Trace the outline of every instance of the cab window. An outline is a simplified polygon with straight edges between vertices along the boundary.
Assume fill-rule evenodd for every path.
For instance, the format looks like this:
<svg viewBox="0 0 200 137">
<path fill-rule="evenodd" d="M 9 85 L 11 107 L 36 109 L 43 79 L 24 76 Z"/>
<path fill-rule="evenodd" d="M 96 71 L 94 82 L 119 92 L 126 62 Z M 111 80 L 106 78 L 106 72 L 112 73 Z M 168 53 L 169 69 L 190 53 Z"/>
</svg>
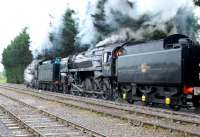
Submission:
<svg viewBox="0 0 200 137">
<path fill-rule="evenodd" d="M 106 52 L 105 54 L 104 52 L 103 59 L 104 64 L 105 63 L 110 62 L 111 58 L 111 52 Z"/>
</svg>

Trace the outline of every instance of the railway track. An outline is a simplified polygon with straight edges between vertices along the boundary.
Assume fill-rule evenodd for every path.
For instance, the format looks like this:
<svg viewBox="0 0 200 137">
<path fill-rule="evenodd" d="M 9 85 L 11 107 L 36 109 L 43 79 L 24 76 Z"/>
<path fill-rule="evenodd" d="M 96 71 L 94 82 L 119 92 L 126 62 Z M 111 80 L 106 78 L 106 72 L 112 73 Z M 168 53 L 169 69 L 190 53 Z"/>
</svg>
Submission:
<svg viewBox="0 0 200 137">
<path fill-rule="evenodd" d="M 71 122 L 63 119 L 48 112 L 39 109 L 33 106 L 27 104 L 21 101 L 8 96 L 4 95 L 1 94 L 0 99 L 1 104 L 0 107 L 0 119 L 5 126 L 12 132 L 13 136 L 18 137 L 76 137 L 89 137 L 93 136 L 100 137 L 104 137 L 106 136 L 87 129 L 81 126 Z M 2 103 L 2 102 L 6 102 L 7 103 Z"/>
<path fill-rule="evenodd" d="M 1 85 L 0 87 L 3 88 L 7 89 L 12 90 L 17 93 L 16 94 L 30 95 L 38 98 L 38 97 L 44 100 L 52 101 L 68 106 L 81 109 L 87 110 L 112 117 L 114 117 L 121 120 L 126 121 L 133 126 L 140 127 L 145 127 L 145 126 L 153 128 L 155 130 L 159 131 L 160 129 L 164 129 L 165 131 L 169 131 L 170 137 L 171 135 L 180 136 L 200 136 L 200 116 L 193 114 L 184 113 L 160 109 L 150 108 L 139 106 L 128 105 L 99 100 L 80 97 L 74 96 L 68 96 L 61 94 L 57 93 L 45 92 L 39 92 L 35 90 L 32 90 L 20 87 L 21 88 L 12 87 L 8 85 Z M 12 94 L 8 95 L 5 96 L 9 97 L 12 96 L 10 95 Z M 5 95 L 5 94 L 1 92 L 0 94 L 1 94 Z"/>
<path fill-rule="evenodd" d="M 10 112 L 4 108 L 5 107 L 0 106 L 0 121 L 1 121 L 3 125 L 4 123 L 5 128 L 3 129 L 4 131 L 7 130 L 7 132 L 0 136 L 6 136 L 25 137 L 29 137 L 34 136 L 34 133 L 28 130 L 29 127 L 26 126 L 25 123 L 24 123 L 17 118 L 16 115 Z"/>
</svg>

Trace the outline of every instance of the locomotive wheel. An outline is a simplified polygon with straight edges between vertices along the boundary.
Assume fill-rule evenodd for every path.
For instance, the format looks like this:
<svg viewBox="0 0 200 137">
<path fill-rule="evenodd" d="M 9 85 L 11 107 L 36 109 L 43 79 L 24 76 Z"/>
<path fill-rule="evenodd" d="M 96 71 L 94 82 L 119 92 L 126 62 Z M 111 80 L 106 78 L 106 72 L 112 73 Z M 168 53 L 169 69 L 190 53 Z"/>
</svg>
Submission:
<svg viewBox="0 0 200 137">
<path fill-rule="evenodd" d="M 86 90 L 86 81 L 84 79 L 81 83 L 81 88 L 84 90 Z M 82 97 L 83 95 L 85 98 L 86 94 L 87 93 L 82 93 Z"/>
<path fill-rule="evenodd" d="M 52 84 L 52 92 L 55 92 L 55 86 L 56 85 Z"/>
<path fill-rule="evenodd" d="M 54 90 L 53 86 L 54 85 L 50 84 L 50 91 L 53 92 Z"/>
<path fill-rule="evenodd" d="M 48 85 L 46 84 L 44 84 L 44 90 L 47 90 Z"/>
<path fill-rule="evenodd" d="M 41 90 L 43 90 L 44 86 L 45 85 L 41 84 Z"/>
<path fill-rule="evenodd" d="M 200 102 L 199 99 L 200 101 L 200 96 L 194 96 L 193 99 L 193 101 L 192 101 L 195 108 L 198 108 L 200 106 Z"/>
<path fill-rule="evenodd" d="M 39 85 L 39 90 L 42 90 L 42 84 Z"/>
<path fill-rule="evenodd" d="M 79 96 L 83 96 L 83 94 L 82 93 L 77 91 L 75 94 L 75 95 Z"/>
<path fill-rule="evenodd" d="M 46 84 L 46 90 L 49 91 L 49 84 Z"/>
<path fill-rule="evenodd" d="M 181 110 L 179 109 L 182 108 L 178 105 L 171 105 L 170 108 L 175 111 Z"/>
<path fill-rule="evenodd" d="M 77 92 L 76 91 L 72 89 L 70 93 L 73 95 L 77 95 Z"/>
<path fill-rule="evenodd" d="M 115 101 L 120 99 L 120 95 L 117 90 L 114 90 L 113 95 L 112 94 L 113 98 L 111 98 Z"/>
<path fill-rule="evenodd" d="M 85 89 L 91 91 L 93 89 L 92 82 L 90 78 L 86 78 L 85 81 Z"/>
<path fill-rule="evenodd" d="M 55 92 L 59 92 L 59 85 L 56 84 L 55 87 Z"/>
<path fill-rule="evenodd" d="M 83 82 L 82 80 L 82 86 L 84 90 L 88 91 L 92 91 L 93 89 L 92 82 L 90 78 L 86 78 Z M 88 97 L 91 96 L 87 94 L 89 93 L 81 93 L 82 96 Z"/>
<path fill-rule="evenodd" d="M 170 108 L 175 111 L 177 111 L 181 109 L 181 105 L 183 104 L 184 99 L 181 95 L 177 95 L 179 96 L 176 96 L 172 98 L 173 102 L 174 103 L 170 105 Z"/>
<path fill-rule="evenodd" d="M 146 96 L 147 97 L 148 95 L 148 102 L 144 101 L 146 102 L 142 102 L 142 105 L 147 106 L 154 106 L 155 105 L 153 101 L 155 96 L 155 92 L 156 93 L 154 88 L 149 86 L 141 86 L 143 87 L 139 87 L 139 90 L 141 94 Z"/>
<path fill-rule="evenodd" d="M 47 90 L 50 91 L 51 91 L 51 84 L 48 84 L 48 86 Z"/>
<path fill-rule="evenodd" d="M 100 83 L 101 89 L 103 93 L 101 97 L 103 98 L 101 99 L 107 100 L 111 98 L 112 89 L 110 83 L 108 79 L 103 79 Z"/>
<path fill-rule="evenodd" d="M 151 87 L 145 86 L 143 87 L 139 87 L 139 91 L 144 94 L 148 94 L 152 92 L 153 92 L 153 88 Z"/>
<path fill-rule="evenodd" d="M 45 90 L 45 84 L 42 84 L 42 90 L 46 91 Z"/>
<path fill-rule="evenodd" d="M 63 93 L 66 94 L 70 94 L 70 91 L 68 85 L 63 85 Z"/>
<path fill-rule="evenodd" d="M 92 81 L 93 89 L 95 92 L 100 92 L 101 91 L 100 88 L 100 83 L 99 85 L 100 81 L 100 80 L 93 79 Z M 99 95 L 95 93 L 93 93 L 92 96 L 94 98 L 99 98 Z"/>
<path fill-rule="evenodd" d="M 53 92 L 58 92 L 59 90 L 59 86 L 56 84 L 54 84 L 53 87 Z"/>
</svg>

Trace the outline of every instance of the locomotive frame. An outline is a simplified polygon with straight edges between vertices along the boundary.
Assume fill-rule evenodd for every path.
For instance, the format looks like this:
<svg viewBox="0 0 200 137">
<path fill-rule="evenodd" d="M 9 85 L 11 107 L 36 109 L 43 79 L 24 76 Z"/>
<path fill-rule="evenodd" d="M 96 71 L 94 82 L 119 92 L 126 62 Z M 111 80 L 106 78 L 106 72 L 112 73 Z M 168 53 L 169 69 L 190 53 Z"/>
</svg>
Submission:
<svg viewBox="0 0 200 137">
<path fill-rule="evenodd" d="M 34 77 L 35 84 L 30 84 L 39 89 L 49 90 L 71 94 L 85 96 L 91 96 L 97 98 L 101 98 L 109 100 L 114 100 L 121 98 L 131 103 L 138 101 L 151 105 L 156 104 L 164 104 L 173 108 L 186 107 L 190 108 L 195 107 L 199 107 L 200 102 L 200 53 L 200 47 L 195 45 L 193 41 L 184 35 L 179 34 L 175 34 L 161 40 L 142 43 L 120 43 L 103 45 L 75 55 L 70 56 L 61 60 L 57 59 L 39 63 L 36 71 L 37 76 Z M 50 71 L 44 71 L 41 66 L 45 64 L 52 67 L 49 67 Z M 45 73 L 49 74 L 51 78 L 46 81 L 44 77 Z M 55 72 L 56 65 L 57 68 Z"/>
</svg>

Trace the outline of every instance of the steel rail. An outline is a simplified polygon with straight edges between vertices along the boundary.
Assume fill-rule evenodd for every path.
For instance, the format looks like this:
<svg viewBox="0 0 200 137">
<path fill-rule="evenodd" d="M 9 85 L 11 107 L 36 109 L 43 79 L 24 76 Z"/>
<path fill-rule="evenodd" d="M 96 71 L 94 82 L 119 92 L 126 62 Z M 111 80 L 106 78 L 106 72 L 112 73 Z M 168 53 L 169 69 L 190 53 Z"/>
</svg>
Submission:
<svg viewBox="0 0 200 137">
<path fill-rule="evenodd" d="M 40 92 L 41 90 L 38 91 L 38 90 L 26 88 L 16 87 L 14 87 L 10 85 L 4 85 L 0 84 L 0 88 L 2 86 L 10 88 L 18 89 L 22 90 L 27 91 L 39 92 L 41 94 L 46 95 L 50 95 L 61 98 L 76 101 L 80 101 L 85 103 L 94 105 L 95 104 L 100 106 L 114 108 L 121 110 L 130 112 L 133 111 L 135 112 L 140 111 L 138 112 L 142 113 L 140 110 L 142 109 L 143 109 L 154 112 L 159 112 L 167 114 L 179 115 L 183 116 L 192 117 L 200 118 L 200 115 L 198 115 L 194 113 L 188 113 L 176 111 L 165 109 L 159 108 L 155 108 L 143 106 L 130 104 L 124 103 L 122 103 L 111 101 L 99 99 L 90 98 L 79 96 L 72 95 L 68 94 L 58 93 L 48 91 L 42 92 Z M 16 83 L 15 86 L 17 85 Z M 136 109 L 141 109 L 139 110 Z M 25 93 L 24 91 L 23 93 Z M 146 112 L 145 113 L 146 115 Z"/>
<path fill-rule="evenodd" d="M 0 105 L 0 109 L 2 110 L 8 114 L 10 115 L 8 116 L 11 116 L 14 120 L 15 118 L 15 122 L 16 120 L 19 124 L 20 125 L 23 127 L 24 127 L 30 132 L 34 135 L 38 137 L 44 137 L 41 132 L 34 128 L 28 125 L 19 118 L 13 113 L 7 109 L 2 105 Z"/>
<path fill-rule="evenodd" d="M 199 136 L 200 135 L 200 131 L 190 130 L 184 130 L 180 128 L 175 126 L 165 125 L 155 122 L 148 121 L 140 119 L 128 117 L 121 115 L 119 115 L 103 111 L 103 110 L 87 108 L 84 107 L 72 104 L 68 104 L 62 99 L 69 99 L 65 97 L 56 96 L 51 94 L 51 95 L 41 92 L 31 92 L 26 90 L 28 89 L 24 89 L 12 87 L 6 86 L 8 87 L 3 87 L 5 88 L 20 92 L 24 94 L 26 94 L 44 99 L 46 100 L 53 101 L 67 105 L 74 106 L 85 110 L 88 109 L 87 110 L 102 114 L 107 115 L 125 120 L 129 121 L 129 122 L 134 124 L 134 123 L 146 125 L 150 125 L 156 128 L 161 128 L 168 129 L 174 131 L 182 132 L 186 134 Z M 177 119 L 178 118 L 173 118 L 173 114 L 173 113 L 171 114 L 172 116 L 168 117 L 164 116 L 165 115 L 160 115 L 153 113 L 152 114 L 150 113 L 141 112 L 133 110 L 126 109 L 125 111 L 130 111 L 138 115 L 143 114 L 149 116 L 155 117 L 157 119 L 161 118 L 165 118 L 170 120 L 174 123 L 180 122 L 178 123 L 180 124 L 183 122 L 188 124 L 192 124 L 198 126 L 200 125 L 200 121 L 197 121 L 189 120 L 181 118 Z M 107 106 L 103 104 L 103 105 L 99 103 L 93 103 L 93 104 L 90 101 L 89 104 L 103 107 L 118 109 L 118 107 Z M 51 97 L 53 96 L 58 98 L 56 99 L 52 99 L 40 95 L 43 95 Z M 74 101 L 79 101 L 79 102 L 81 101 L 77 99 Z M 23 91 L 18 91 L 20 90 L 25 90 Z M 87 100 L 86 103 L 88 103 Z M 185 114 L 184 116 L 186 116 Z"/>
<path fill-rule="evenodd" d="M 38 108 L 23 102 L 19 100 L 9 96 L 5 95 L 1 93 L 0 94 L 0 95 L 8 98 L 21 104 L 31 108 L 34 109 L 38 110 L 39 111 L 43 114 L 47 116 L 50 116 L 56 119 L 56 121 L 58 121 L 64 123 L 68 126 L 70 126 L 81 131 L 81 132 L 86 133 L 90 136 L 93 137 L 106 137 L 106 135 L 104 135 L 101 133 L 99 133 L 93 130 L 87 128 L 83 126 L 78 124 L 71 121 L 69 121 L 60 117 L 55 115 L 55 114 L 49 112 L 41 109 L 38 109 Z M 41 133 L 35 129 L 33 128 L 32 128 L 18 118 L 17 121 L 18 119 L 21 123 L 22 121 L 22 124 L 29 128 L 31 131 L 35 131 L 33 132 L 40 137 L 44 137 L 42 135 L 42 133 Z M 10 114 L 11 114 L 16 118 L 18 117 L 7 110 Z"/>
<path fill-rule="evenodd" d="M 86 103 L 87 104 L 105 107 L 108 108 L 112 108 L 120 110 L 125 111 L 132 113 L 137 113 L 147 115 L 154 115 L 159 118 L 167 118 L 171 120 L 178 121 L 186 122 L 187 123 L 200 124 L 200 115 L 194 114 L 185 113 L 181 112 L 173 111 L 165 109 L 155 108 L 151 108 L 143 106 L 135 105 L 124 104 L 115 102 L 108 101 L 97 99 L 88 98 L 77 96 L 68 95 L 60 93 L 51 92 L 47 91 L 43 92 L 39 92 L 35 90 L 24 88 L 13 87 L 9 86 L 5 86 L 0 84 L 0 88 L 2 86 L 9 88 L 18 89 L 19 92 L 26 94 L 35 95 L 37 98 L 39 95 L 45 95 L 50 97 L 52 96 L 58 98 L 62 100 L 53 100 L 60 103 L 65 103 L 66 105 L 66 102 L 61 101 L 64 100 L 69 100 Z M 185 117 L 189 117 L 193 119 L 185 119 Z M 199 121 L 192 120 L 195 118 L 199 119 L 197 120 Z M 184 118 L 177 118 L 177 116 L 180 116 Z M 47 98 L 42 97 L 40 96 L 40 98 L 47 99 Z M 162 113 L 162 115 L 158 114 L 161 113 Z M 25 91 L 20 91 L 23 90 Z M 54 99 L 49 99 L 52 100 Z M 77 107 L 79 107 L 78 105 Z M 28 91 L 30 92 L 27 92 Z"/>
</svg>

